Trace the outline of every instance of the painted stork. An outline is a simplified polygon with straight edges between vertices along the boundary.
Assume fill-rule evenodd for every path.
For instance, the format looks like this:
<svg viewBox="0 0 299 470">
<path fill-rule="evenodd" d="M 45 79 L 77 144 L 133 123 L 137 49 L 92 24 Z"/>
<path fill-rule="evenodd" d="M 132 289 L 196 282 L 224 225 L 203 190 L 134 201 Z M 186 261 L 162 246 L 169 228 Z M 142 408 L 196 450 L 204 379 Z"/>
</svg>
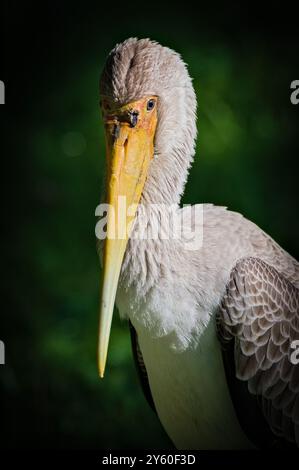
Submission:
<svg viewBox="0 0 299 470">
<path fill-rule="evenodd" d="M 147 398 L 176 447 L 182 449 L 229 449 L 263 447 L 299 446 L 299 365 L 292 359 L 292 347 L 299 341 L 299 263 L 258 227 L 239 214 L 211 204 L 195 205 L 190 211 L 180 207 L 180 201 L 193 157 L 196 134 L 196 96 L 185 64 L 176 52 L 148 39 L 130 38 L 114 48 L 108 56 L 100 80 L 101 108 L 105 125 L 107 166 L 105 202 L 109 204 L 106 217 L 106 237 L 100 250 L 103 268 L 100 311 L 98 361 L 100 377 L 104 375 L 112 317 L 115 301 L 122 318 L 129 320 L 134 355 L 143 389 Z M 184 215 L 184 224 L 200 235 L 201 244 L 190 250 L 183 237 L 160 236 L 169 229 L 169 207 L 175 215 Z M 114 214 L 123 214 L 122 198 L 131 209 L 119 220 Z M 150 237 L 149 232 L 160 229 L 158 236 Z M 146 230 L 146 237 L 138 236 Z"/>
</svg>

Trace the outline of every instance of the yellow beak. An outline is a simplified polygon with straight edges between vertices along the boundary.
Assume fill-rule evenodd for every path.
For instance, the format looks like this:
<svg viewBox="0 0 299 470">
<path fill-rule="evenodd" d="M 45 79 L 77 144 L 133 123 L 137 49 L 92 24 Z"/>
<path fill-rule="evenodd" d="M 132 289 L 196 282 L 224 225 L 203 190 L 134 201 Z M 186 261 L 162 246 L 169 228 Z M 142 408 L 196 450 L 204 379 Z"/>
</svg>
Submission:
<svg viewBox="0 0 299 470">
<path fill-rule="evenodd" d="M 101 289 L 99 329 L 98 362 L 99 373 L 100 377 L 104 376 L 113 311 L 121 268 L 131 228 L 146 179 L 150 162 L 154 154 L 154 138 L 157 120 L 156 97 L 148 97 L 119 108 L 113 112 L 104 112 L 104 117 L 106 124 L 107 186 L 106 190 L 108 207 L 106 236 L 103 249 L 103 275 Z"/>
</svg>

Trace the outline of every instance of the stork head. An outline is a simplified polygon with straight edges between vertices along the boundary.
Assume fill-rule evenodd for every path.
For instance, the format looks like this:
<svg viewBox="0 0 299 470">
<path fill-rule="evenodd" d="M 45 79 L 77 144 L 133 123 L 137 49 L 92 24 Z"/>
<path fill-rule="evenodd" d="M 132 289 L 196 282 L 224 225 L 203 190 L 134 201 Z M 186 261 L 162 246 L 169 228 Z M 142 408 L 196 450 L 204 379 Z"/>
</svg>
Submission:
<svg viewBox="0 0 299 470">
<path fill-rule="evenodd" d="M 104 375 L 112 317 L 118 281 L 132 223 L 136 215 L 136 210 L 140 200 L 145 203 L 177 204 L 183 191 L 189 168 L 193 158 L 196 133 L 196 99 L 191 80 L 185 64 L 176 52 L 148 39 L 139 40 L 131 38 L 116 46 L 109 54 L 100 79 L 101 109 L 105 126 L 107 171 L 106 192 L 106 201 L 109 205 L 107 217 L 107 235 L 103 249 L 103 277 L 101 291 L 98 360 L 100 377 Z M 122 209 L 123 200 L 127 210 L 126 217 L 116 217 Z"/>
</svg>

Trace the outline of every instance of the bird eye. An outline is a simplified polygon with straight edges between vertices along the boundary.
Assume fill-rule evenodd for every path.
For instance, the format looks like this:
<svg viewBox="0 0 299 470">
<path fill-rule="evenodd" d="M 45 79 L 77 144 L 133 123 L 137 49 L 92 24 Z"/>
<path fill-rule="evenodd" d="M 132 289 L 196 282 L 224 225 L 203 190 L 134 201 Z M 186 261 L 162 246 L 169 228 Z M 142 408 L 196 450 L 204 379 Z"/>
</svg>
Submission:
<svg viewBox="0 0 299 470">
<path fill-rule="evenodd" d="M 155 101 L 154 99 L 150 99 L 147 103 L 147 111 L 151 111 L 155 106 Z"/>
</svg>

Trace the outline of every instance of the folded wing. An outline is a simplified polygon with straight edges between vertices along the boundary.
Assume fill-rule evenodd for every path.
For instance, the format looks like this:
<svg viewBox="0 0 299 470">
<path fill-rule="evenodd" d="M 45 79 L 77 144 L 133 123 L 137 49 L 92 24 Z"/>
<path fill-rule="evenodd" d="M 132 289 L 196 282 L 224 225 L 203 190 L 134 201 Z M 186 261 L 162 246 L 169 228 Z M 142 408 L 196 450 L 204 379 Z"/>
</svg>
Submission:
<svg viewBox="0 0 299 470">
<path fill-rule="evenodd" d="M 249 436 L 254 440 L 259 434 L 264 445 L 270 446 L 283 441 L 299 446 L 299 365 L 295 359 L 294 349 L 299 339 L 299 290 L 279 272 L 271 266 L 257 258 L 244 258 L 238 262 L 232 271 L 217 317 L 217 327 L 223 347 L 224 362 L 232 398 L 242 426 L 249 429 Z"/>
</svg>

